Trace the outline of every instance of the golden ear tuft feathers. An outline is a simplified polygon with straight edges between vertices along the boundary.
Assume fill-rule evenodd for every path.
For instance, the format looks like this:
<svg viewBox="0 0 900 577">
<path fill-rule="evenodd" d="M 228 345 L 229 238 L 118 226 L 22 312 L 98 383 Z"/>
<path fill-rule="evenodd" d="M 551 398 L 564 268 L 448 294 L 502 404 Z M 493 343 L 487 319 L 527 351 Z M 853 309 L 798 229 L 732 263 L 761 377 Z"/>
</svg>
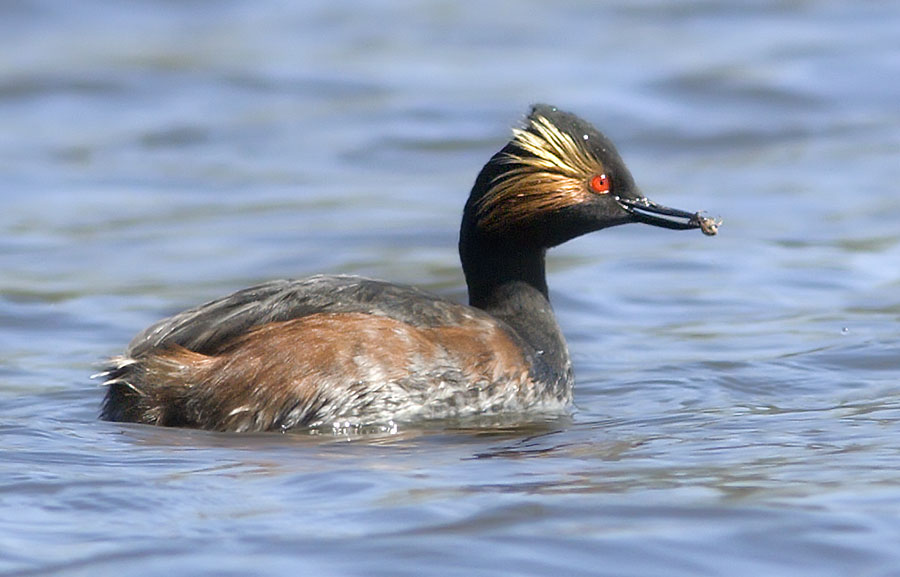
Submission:
<svg viewBox="0 0 900 577">
<path fill-rule="evenodd" d="M 523 152 L 507 153 L 500 161 L 513 166 L 495 179 L 490 188 L 478 202 L 477 213 L 481 226 L 488 230 L 519 224 L 538 214 L 576 204 L 590 197 L 585 184 L 592 175 L 602 173 L 604 169 L 602 162 L 593 155 L 587 147 L 581 145 L 542 115 L 529 116 L 527 128 L 513 130 L 513 143 Z"/>
<path fill-rule="evenodd" d="M 514 140 L 529 156 L 510 155 L 510 164 L 522 164 L 525 171 L 527 166 L 532 170 L 553 172 L 574 178 L 582 179 L 603 168 L 599 160 L 593 156 L 587 148 L 575 142 L 570 135 L 562 131 L 544 116 L 536 116 L 529 119 L 528 129 L 513 129 Z"/>
</svg>

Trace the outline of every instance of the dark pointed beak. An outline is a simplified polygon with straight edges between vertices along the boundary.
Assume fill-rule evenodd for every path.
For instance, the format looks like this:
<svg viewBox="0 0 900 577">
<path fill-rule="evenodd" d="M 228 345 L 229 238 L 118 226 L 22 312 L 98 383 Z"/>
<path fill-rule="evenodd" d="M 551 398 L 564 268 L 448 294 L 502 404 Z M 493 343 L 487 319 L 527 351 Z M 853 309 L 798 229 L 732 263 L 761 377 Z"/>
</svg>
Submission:
<svg viewBox="0 0 900 577">
<path fill-rule="evenodd" d="M 644 197 L 634 198 L 617 197 L 616 202 L 639 222 L 665 228 L 678 230 L 701 229 L 704 234 L 711 236 L 716 234 L 721 221 L 703 216 L 700 212 L 690 213 L 682 210 L 670 208 L 656 203 Z"/>
</svg>

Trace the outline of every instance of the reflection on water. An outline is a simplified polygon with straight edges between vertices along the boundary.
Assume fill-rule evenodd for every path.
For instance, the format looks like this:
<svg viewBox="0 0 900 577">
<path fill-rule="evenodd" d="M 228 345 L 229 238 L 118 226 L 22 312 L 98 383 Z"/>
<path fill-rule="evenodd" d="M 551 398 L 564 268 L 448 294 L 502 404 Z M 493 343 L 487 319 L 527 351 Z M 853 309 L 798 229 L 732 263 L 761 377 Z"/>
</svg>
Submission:
<svg viewBox="0 0 900 577">
<path fill-rule="evenodd" d="M 233 2 L 51 3 L 30 0 L 0 4 L 0 380 L 0 573 L 37 575 L 153 573 L 231 574 L 504 575 L 801 575 L 892 574 L 898 565 L 898 426 L 900 206 L 896 203 L 900 11 L 894 5 L 828 2 L 767 4 L 656 2 L 466 5 L 445 2 L 250 4 Z M 360 274 L 413 283 L 461 300 L 465 292 L 455 253 L 457 223 L 468 190 L 481 164 L 504 143 L 510 127 L 534 101 L 550 101 L 593 120 L 615 140 L 644 192 L 659 202 L 720 216 L 726 222 L 716 239 L 632 226 L 603 231 L 552 251 L 549 266 L 554 303 L 575 360 L 578 384 L 572 416 L 530 420 L 438 423 L 369 435 L 230 435 L 98 422 L 101 390 L 86 377 L 141 329 L 164 315 L 265 279 L 323 272 Z"/>
</svg>

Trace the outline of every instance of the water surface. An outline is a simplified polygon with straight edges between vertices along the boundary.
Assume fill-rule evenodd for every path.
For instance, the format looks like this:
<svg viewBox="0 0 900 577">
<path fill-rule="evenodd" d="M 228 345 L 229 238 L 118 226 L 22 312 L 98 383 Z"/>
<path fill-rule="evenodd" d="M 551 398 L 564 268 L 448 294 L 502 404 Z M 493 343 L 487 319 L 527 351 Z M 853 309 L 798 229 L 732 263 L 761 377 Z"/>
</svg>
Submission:
<svg viewBox="0 0 900 577">
<path fill-rule="evenodd" d="M 7 575 L 187 574 L 206 575 L 898 575 L 900 531 L 900 228 L 900 137 L 900 7 L 878 2 L 504 2 L 487 5 L 449 2 L 232 2 L 147 0 L 125 4 L 24 0 L 0 4 L 0 446 L 0 573 Z M 476 173 L 534 101 L 550 101 L 590 119 L 615 140 L 644 192 L 659 202 L 724 218 L 718 238 L 631 225 L 584 237 L 550 253 L 551 294 L 577 366 L 576 404 L 570 416 L 524 425 L 402 427 L 393 434 L 360 436 L 230 435 L 100 422 L 96 418 L 102 390 L 87 377 L 143 327 L 167 314 L 267 279 L 325 272 L 359 274 L 410 283 L 462 300 L 465 291 L 455 252 L 459 214 Z"/>
</svg>

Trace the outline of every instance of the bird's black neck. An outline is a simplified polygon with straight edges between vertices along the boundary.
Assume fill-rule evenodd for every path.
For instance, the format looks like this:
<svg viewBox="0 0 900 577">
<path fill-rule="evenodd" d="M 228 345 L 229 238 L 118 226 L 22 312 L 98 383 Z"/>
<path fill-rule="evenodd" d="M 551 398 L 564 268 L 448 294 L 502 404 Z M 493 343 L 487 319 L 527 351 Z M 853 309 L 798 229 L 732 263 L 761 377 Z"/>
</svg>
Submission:
<svg viewBox="0 0 900 577">
<path fill-rule="evenodd" d="M 535 357 L 534 375 L 541 380 L 567 384 L 571 381 L 571 364 L 567 347 L 550 304 L 545 274 L 545 248 L 507 243 L 483 236 L 479 231 L 463 227 L 460 240 L 460 254 L 467 281 L 470 305 L 481 309 L 509 325 L 531 350 Z"/>
</svg>

